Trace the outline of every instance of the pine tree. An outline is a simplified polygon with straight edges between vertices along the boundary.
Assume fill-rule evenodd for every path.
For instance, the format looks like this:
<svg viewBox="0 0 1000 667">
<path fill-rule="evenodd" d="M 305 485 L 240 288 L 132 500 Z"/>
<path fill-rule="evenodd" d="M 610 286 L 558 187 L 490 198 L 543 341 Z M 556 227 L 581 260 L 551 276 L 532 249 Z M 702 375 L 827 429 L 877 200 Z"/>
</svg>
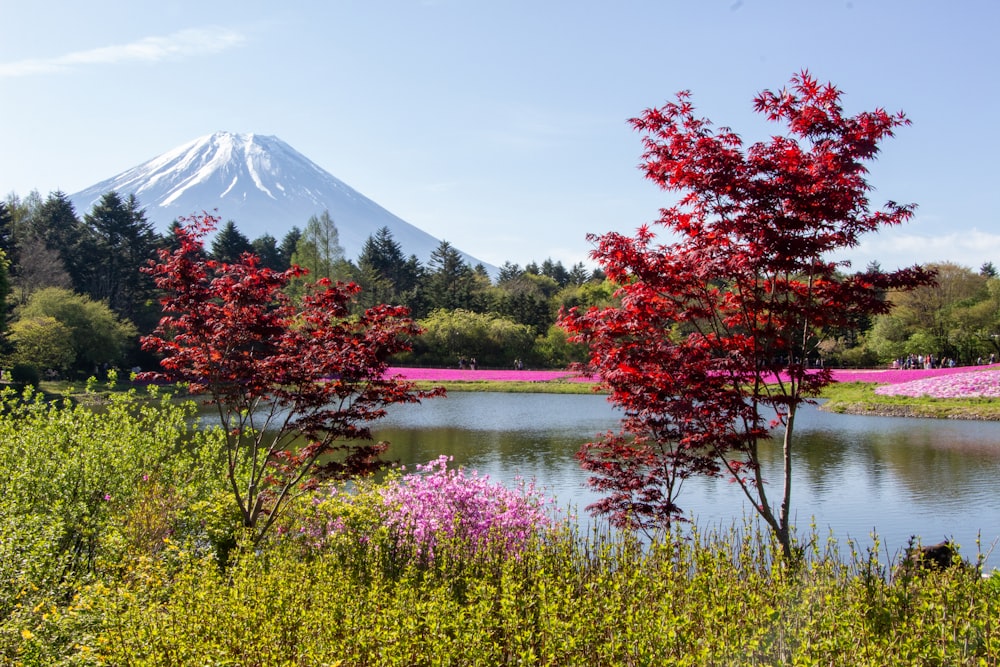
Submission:
<svg viewBox="0 0 1000 667">
<path fill-rule="evenodd" d="M 282 270 L 289 268 L 292 262 L 292 258 L 299 240 L 302 235 L 302 230 L 297 226 L 293 226 L 286 234 L 279 245 L 278 249 L 282 265 Z"/>
<path fill-rule="evenodd" d="M 416 301 L 417 286 L 420 280 L 423 269 L 415 256 L 406 257 L 400 245 L 393 237 L 388 227 L 383 227 L 366 240 L 358 259 L 358 279 L 363 289 L 359 299 L 368 306 L 380 303 L 409 306 L 414 313 L 423 310 Z"/>
<path fill-rule="evenodd" d="M 247 237 L 238 230 L 234 221 L 230 220 L 218 232 L 212 242 L 211 249 L 211 256 L 215 261 L 232 264 L 239 262 L 242 255 L 248 252 L 253 252 L 253 246 Z"/>
<path fill-rule="evenodd" d="M 481 280 L 457 250 L 448 241 L 442 241 L 432 254 L 429 263 L 429 271 L 425 280 L 425 287 L 431 311 L 437 309 L 453 310 L 461 308 L 472 311 L 480 310 L 475 293 L 483 286 Z"/>
<path fill-rule="evenodd" d="M 265 234 L 255 239 L 252 243 L 254 253 L 260 258 L 262 266 L 277 271 L 283 271 L 289 267 L 283 262 L 280 249 L 278 247 L 276 238 L 270 234 Z"/>
<path fill-rule="evenodd" d="M 89 282 L 96 250 L 93 237 L 89 230 L 78 217 L 72 204 L 64 193 L 57 191 L 50 194 L 48 198 L 33 210 L 26 224 L 26 236 L 34 236 L 42 242 L 47 249 L 56 252 L 62 266 L 52 266 L 51 270 L 57 274 L 64 271 L 69 276 L 73 289 L 80 293 L 84 293 Z M 26 256 L 20 257 L 22 267 L 28 260 Z"/>
<path fill-rule="evenodd" d="M 0 200 L 0 248 L 6 255 L 9 260 L 12 256 L 15 244 L 13 215 L 6 202 Z"/>
<path fill-rule="evenodd" d="M 9 278 L 9 262 L 3 249 L 0 249 L 0 334 L 6 329 L 7 317 L 7 302 L 11 289 Z"/>
<path fill-rule="evenodd" d="M 101 261 L 95 262 L 89 276 L 89 283 L 84 293 L 98 301 L 105 301 L 116 314 L 125 318 L 134 319 L 140 307 L 151 297 L 153 286 L 151 278 L 141 271 L 154 256 L 157 245 L 157 236 L 134 195 L 123 198 L 116 192 L 112 191 L 105 194 L 89 213 L 84 216 L 84 222 L 93 240 L 94 248 Z"/>
</svg>

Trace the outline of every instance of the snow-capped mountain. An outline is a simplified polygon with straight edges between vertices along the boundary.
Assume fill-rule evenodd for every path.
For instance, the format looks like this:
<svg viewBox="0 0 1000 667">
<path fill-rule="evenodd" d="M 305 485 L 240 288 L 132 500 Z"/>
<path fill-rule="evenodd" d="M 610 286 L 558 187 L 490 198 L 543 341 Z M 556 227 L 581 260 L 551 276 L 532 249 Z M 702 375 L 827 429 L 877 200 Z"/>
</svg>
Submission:
<svg viewBox="0 0 1000 667">
<path fill-rule="evenodd" d="M 407 256 L 413 254 L 425 263 L 440 241 L 388 211 L 344 183 L 274 136 L 218 132 L 190 142 L 69 197 L 80 215 L 89 212 L 102 195 L 112 190 L 124 195 L 134 194 L 146 211 L 147 218 L 163 233 L 175 219 L 207 211 L 221 218 L 221 224 L 231 219 L 243 234 L 252 240 L 268 233 L 280 241 L 293 226 L 304 228 L 309 218 L 327 210 L 337 227 L 346 258 L 354 260 L 358 257 L 366 240 L 383 226 L 388 228 Z M 473 257 L 463 253 L 466 260 L 473 266 L 481 262 Z"/>
</svg>

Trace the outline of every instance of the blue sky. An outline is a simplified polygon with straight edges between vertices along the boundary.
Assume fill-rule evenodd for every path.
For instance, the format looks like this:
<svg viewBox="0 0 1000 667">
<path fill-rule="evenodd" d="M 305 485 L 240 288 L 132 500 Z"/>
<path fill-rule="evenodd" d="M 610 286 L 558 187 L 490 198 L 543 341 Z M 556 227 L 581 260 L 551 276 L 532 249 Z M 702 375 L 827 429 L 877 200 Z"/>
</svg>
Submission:
<svg viewBox="0 0 1000 667">
<path fill-rule="evenodd" d="M 632 231 L 671 201 L 637 170 L 642 145 L 626 120 L 688 88 L 699 113 L 753 141 L 774 131 L 752 112 L 752 97 L 763 88 L 778 89 L 802 68 L 842 88 L 847 113 L 881 107 L 905 111 L 914 124 L 897 132 L 872 168 L 873 201 L 917 202 L 918 215 L 906 226 L 874 236 L 848 254 L 857 269 L 876 259 L 885 267 L 949 260 L 977 269 L 986 260 L 1000 265 L 1000 216 L 997 199 L 1000 91 L 1000 3 L 990 0 L 939 2 L 916 0 L 616 0 L 336 0 L 280 3 L 251 0 L 187 2 L 5 0 L 0 6 L 0 152 L 0 193 L 75 192 L 198 137 L 220 130 L 276 135 L 342 180 L 399 216 L 490 264 L 558 259 L 569 265 L 587 258 L 589 232 Z"/>
</svg>

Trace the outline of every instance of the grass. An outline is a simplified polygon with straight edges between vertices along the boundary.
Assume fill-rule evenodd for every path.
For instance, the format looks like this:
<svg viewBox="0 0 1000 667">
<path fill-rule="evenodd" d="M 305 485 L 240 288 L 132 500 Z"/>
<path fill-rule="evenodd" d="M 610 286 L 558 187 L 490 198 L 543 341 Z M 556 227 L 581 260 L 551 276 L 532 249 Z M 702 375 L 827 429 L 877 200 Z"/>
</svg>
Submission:
<svg viewBox="0 0 1000 667">
<path fill-rule="evenodd" d="M 874 390 L 881 383 L 876 381 L 842 381 L 828 386 L 821 395 L 824 410 L 835 413 L 886 416 L 1000 421 L 1000 398 L 945 398 L 889 396 L 877 395 Z M 416 383 L 422 390 L 442 385 L 448 392 L 484 392 L 562 394 L 590 394 L 595 392 L 595 384 L 578 380 L 569 380 L 556 377 L 552 379 L 526 380 L 486 379 L 480 380 L 418 379 Z M 110 390 L 107 384 L 99 383 L 88 392 L 84 382 L 57 381 L 44 381 L 39 388 L 46 395 L 52 397 L 68 395 L 75 400 L 101 400 L 111 393 L 125 391 L 133 386 L 129 381 L 120 381 Z M 872 373 L 872 379 L 887 379 L 889 375 Z M 848 373 L 844 376 L 852 378 L 860 375 Z"/>
<path fill-rule="evenodd" d="M 882 383 L 869 381 L 846 381 L 832 383 L 822 393 L 822 409 L 835 413 L 885 416 L 1000 421 L 1000 399 L 988 398 L 946 398 L 890 396 L 877 395 L 874 389 Z M 512 381 L 502 380 L 417 382 L 421 387 L 444 386 L 449 392 L 497 392 L 520 393 L 585 394 L 595 393 L 595 384 L 581 381 L 557 380 L 544 381 Z M 883 376 L 872 374 L 873 379 Z"/>
<path fill-rule="evenodd" d="M 822 406 L 823 410 L 844 414 L 861 414 L 886 416 L 961 419 L 969 419 L 989 421 L 1000 421 L 1000 400 L 985 398 L 947 398 L 884 396 L 875 394 L 876 383 L 858 382 L 833 383 L 823 391 L 822 398 L 826 399 Z"/>
</svg>

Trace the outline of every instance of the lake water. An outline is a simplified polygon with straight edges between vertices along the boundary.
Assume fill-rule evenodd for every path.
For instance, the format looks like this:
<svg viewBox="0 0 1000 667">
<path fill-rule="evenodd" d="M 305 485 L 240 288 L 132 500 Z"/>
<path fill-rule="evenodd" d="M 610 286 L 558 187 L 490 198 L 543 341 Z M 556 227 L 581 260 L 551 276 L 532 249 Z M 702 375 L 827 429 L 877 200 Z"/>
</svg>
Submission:
<svg viewBox="0 0 1000 667">
<path fill-rule="evenodd" d="M 806 405 L 797 418 L 792 500 L 793 511 L 800 533 L 814 523 L 823 538 L 832 531 L 846 552 L 845 540 L 852 537 L 864 550 L 872 545 L 873 530 L 881 537 L 883 559 L 896 556 L 911 535 L 919 535 L 925 545 L 954 538 L 967 558 L 975 558 L 977 534 L 985 554 L 1000 537 L 1000 424 L 991 422 L 873 417 L 831 414 Z M 586 475 L 573 456 L 582 443 L 618 426 L 616 412 L 603 395 L 454 393 L 445 398 L 391 408 L 389 416 L 378 424 L 375 435 L 392 443 L 387 457 L 408 465 L 427 462 L 443 454 L 454 457 L 455 463 L 509 484 L 519 477 L 534 480 L 563 506 L 573 506 L 585 517 L 584 507 L 598 497 L 586 486 Z M 736 485 L 724 479 L 698 479 L 687 480 L 678 502 L 702 528 L 727 527 L 752 511 Z M 776 488 L 770 494 L 781 493 L 776 465 L 781 461 L 779 444 L 764 451 L 765 467 Z M 988 567 L 1000 567 L 999 543 L 987 561 Z"/>
</svg>

